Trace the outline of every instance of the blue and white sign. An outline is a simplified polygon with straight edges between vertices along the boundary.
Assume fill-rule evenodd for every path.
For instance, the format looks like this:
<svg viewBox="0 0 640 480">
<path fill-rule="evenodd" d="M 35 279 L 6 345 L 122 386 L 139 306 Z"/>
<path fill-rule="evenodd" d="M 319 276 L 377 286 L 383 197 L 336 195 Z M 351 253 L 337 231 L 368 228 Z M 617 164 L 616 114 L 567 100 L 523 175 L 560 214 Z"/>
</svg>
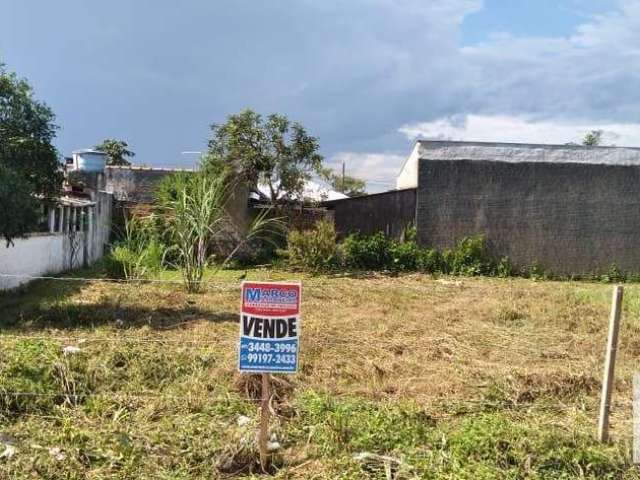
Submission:
<svg viewBox="0 0 640 480">
<path fill-rule="evenodd" d="M 301 283 L 265 282 L 243 282 L 240 325 L 239 360 L 239 371 L 255 373 L 296 373 L 298 366 L 300 323 L 300 305 Z"/>
</svg>

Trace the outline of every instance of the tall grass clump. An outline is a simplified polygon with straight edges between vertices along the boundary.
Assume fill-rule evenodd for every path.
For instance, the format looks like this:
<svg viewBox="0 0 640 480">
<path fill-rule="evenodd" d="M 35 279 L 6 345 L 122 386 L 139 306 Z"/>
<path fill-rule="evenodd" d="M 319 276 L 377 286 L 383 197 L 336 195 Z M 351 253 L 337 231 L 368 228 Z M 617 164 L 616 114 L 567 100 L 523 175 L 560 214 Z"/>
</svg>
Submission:
<svg viewBox="0 0 640 480">
<path fill-rule="evenodd" d="M 207 266 L 212 265 L 222 268 L 239 250 L 244 245 L 261 235 L 278 230 L 280 222 L 278 218 L 271 217 L 269 211 L 265 211 L 257 216 L 243 232 L 226 210 L 234 185 L 229 183 L 227 175 L 213 176 L 199 172 L 190 175 L 178 175 L 175 181 L 175 188 L 171 195 L 166 195 L 161 201 L 158 208 L 161 213 L 163 226 L 170 244 L 165 253 L 168 258 L 174 258 L 174 266 L 180 270 L 187 291 L 193 293 L 201 291 L 204 272 Z M 231 245 L 221 262 L 215 262 L 215 248 L 221 241 Z"/>
<path fill-rule="evenodd" d="M 118 278 L 124 278 L 130 280 L 138 280 L 151 277 L 162 269 L 163 255 L 165 248 L 156 235 L 151 217 L 141 217 L 133 216 L 125 219 L 123 238 L 113 245 L 110 252 L 105 261 L 106 268 L 110 276 Z"/>
<path fill-rule="evenodd" d="M 187 291 L 196 292 L 200 290 L 204 272 L 209 260 L 209 247 L 214 236 L 226 227 L 229 220 L 224 209 L 225 198 L 227 194 L 227 185 L 220 180 L 201 175 L 194 175 L 181 181 L 174 198 L 171 198 L 162 206 L 168 235 L 172 243 L 166 252 L 175 254 L 177 265 L 181 272 Z"/>
</svg>

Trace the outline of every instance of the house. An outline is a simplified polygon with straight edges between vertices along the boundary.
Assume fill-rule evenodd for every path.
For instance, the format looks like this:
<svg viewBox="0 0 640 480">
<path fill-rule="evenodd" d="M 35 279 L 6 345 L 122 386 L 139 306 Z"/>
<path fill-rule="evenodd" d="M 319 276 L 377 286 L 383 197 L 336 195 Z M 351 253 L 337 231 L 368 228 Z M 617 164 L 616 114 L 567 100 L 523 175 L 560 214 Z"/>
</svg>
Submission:
<svg viewBox="0 0 640 480">
<path fill-rule="evenodd" d="M 22 238 L 16 238 L 11 246 L 0 244 L 0 291 L 13 288 L 29 281 L 31 277 L 55 274 L 64 271 L 92 264 L 103 256 L 111 229 L 111 216 L 112 196 L 100 189 L 97 179 L 90 189 L 71 184 L 67 175 L 61 196 L 55 198 L 41 199 L 41 219 L 37 230 Z M 80 171 L 89 166 L 82 157 L 89 151 L 75 151 L 68 165 L 80 165 Z M 104 166 L 104 159 L 98 151 L 87 156 Z"/>
<path fill-rule="evenodd" d="M 135 211 L 146 212 L 155 201 L 155 191 L 160 182 L 167 177 L 179 173 L 194 173 L 194 169 L 166 168 L 131 166 L 105 166 L 104 171 L 104 178 L 105 190 L 113 195 L 114 201 L 114 226 L 115 230 L 122 229 L 124 220 L 129 214 Z M 242 231 L 246 230 L 251 220 L 251 215 L 248 209 L 249 195 L 248 187 L 238 183 L 230 193 L 226 206 L 228 213 L 233 219 L 236 226 Z"/>
<path fill-rule="evenodd" d="M 302 202 L 316 203 L 350 198 L 348 196 L 331 188 L 320 182 L 311 180 L 307 180 L 304 184 L 302 194 Z M 259 184 L 257 190 L 250 195 L 255 199 L 269 201 L 271 200 L 271 193 L 267 184 Z M 293 195 L 293 200 L 300 201 L 299 194 Z"/>
</svg>

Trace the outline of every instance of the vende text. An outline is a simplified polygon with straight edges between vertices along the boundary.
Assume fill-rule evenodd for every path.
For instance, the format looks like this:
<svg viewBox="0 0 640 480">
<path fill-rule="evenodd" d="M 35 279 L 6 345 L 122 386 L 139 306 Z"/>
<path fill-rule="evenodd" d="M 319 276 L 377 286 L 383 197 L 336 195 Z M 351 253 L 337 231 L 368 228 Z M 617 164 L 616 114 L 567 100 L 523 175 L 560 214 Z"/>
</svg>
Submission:
<svg viewBox="0 0 640 480">
<path fill-rule="evenodd" d="M 242 331 L 244 336 L 248 336 L 256 338 L 288 338 L 297 336 L 297 317 L 279 318 L 265 318 L 254 316 L 242 315 Z"/>
</svg>

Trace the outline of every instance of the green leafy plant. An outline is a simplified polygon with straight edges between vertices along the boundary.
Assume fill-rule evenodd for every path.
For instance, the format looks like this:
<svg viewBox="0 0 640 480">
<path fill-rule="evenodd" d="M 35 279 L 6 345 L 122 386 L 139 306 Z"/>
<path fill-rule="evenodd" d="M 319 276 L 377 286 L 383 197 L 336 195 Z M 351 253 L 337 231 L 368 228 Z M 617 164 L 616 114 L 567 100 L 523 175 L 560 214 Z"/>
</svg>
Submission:
<svg viewBox="0 0 640 480">
<path fill-rule="evenodd" d="M 358 234 L 350 234 L 344 241 L 341 248 L 344 265 L 350 268 L 373 270 L 388 268 L 391 264 L 391 257 L 390 250 L 391 240 L 381 232 L 377 233 L 369 236 L 365 236 Z"/>
<path fill-rule="evenodd" d="M 485 239 L 483 235 L 476 235 L 474 236 L 466 237 L 459 241 L 454 249 L 445 252 L 444 256 L 447 273 L 466 275 L 483 275 L 490 274 L 493 268 L 493 262 L 487 252 Z"/>
<path fill-rule="evenodd" d="M 227 185 L 218 178 L 201 175 L 195 175 L 185 180 L 183 184 L 178 187 L 175 197 L 170 199 L 163 206 L 165 223 L 172 241 L 171 245 L 167 251 L 176 253 L 177 265 L 181 272 L 187 291 L 192 292 L 200 291 L 205 268 L 209 262 L 209 248 L 214 236 L 229 225 L 229 219 L 224 209 L 225 199 L 227 195 Z"/>
<path fill-rule="evenodd" d="M 390 266 L 391 269 L 399 271 L 416 271 L 420 267 L 418 267 L 421 255 L 420 256 L 421 249 L 413 239 L 405 242 L 394 241 L 390 242 L 389 246 Z"/>
<path fill-rule="evenodd" d="M 247 228 L 246 232 L 242 232 L 227 212 L 227 204 L 233 185 L 229 184 L 226 175 L 212 176 L 199 171 L 188 176 L 182 176 L 175 186 L 175 190 L 167 193 L 159 207 L 162 217 L 161 224 L 165 227 L 170 244 L 165 253 L 175 258 L 175 265 L 181 272 L 187 291 L 192 293 L 201 291 L 205 268 L 209 265 L 214 265 L 219 269 L 226 265 L 243 246 L 261 236 L 265 238 L 281 228 L 281 219 L 270 216 L 270 210 L 265 210 L 255 218 Z M 215 262 L 214 244 L 220 241 L 234 244 L 221 262 Z"/>
<path fill-rule="evenodd" d="M 539 280 L 548 278 L 549 276 L 544 269 L 537 261 L 528 266 L 522 267 L 520 271 L 520 275 L 525 278 L 529 278 Z"/>
<path fill-rule="evenodd" d="M 350 197 L 356 197 L 366 195 L 366 183 L 365 181 L 355 177 L 347 175 L 342 175 L 336 172 L 328 171 L 327 174 L 329 184 L 336 190 Z"/>
<path fill-rule="evenodd" d="M 514 275 L 514 269 L 509 257 L 505 256 L 506 257 L 502 257 L 496 266 L 496 272 L 497 276 L 501 278 L 505 278 L 510 277 Z"/>
<path fill-rule="evenodd" d="M 610 267 L 607 273 L 601 276 L 601 281 L 608 283 L 619 283 L 627 281 L 627 276 L 621 271 L 615 263 L 610 266 Z"/>
<path fill-rule="evenodd" d="M 23 177 L 16 172 L 4 166 L 0 162 L 0 202 L 3 206 L 0 210 L 0 236 L 4 236 L 7 248 L 13 243 L 13 239 L 23 236 L 37 226 L 38 218 L 38 203 L 36 199 L 33 195 L 33 188 Z"/>
<path fill-rule="evenodd" d="M 106 269 L 112 277 L 134 280 L 148 278 L 159 272 L 162 267 L 163 257 L 165 247 L 158 239 L 154 229 L 152 219 L 145 217 L 134 217 L 125 219 L 125 225 L 123 238 L 113 246 L 110 253 L 105 262 Z"/>
<path fill-rule="evenodd" d="M 337 255 L 336 232 L 332 221 L 325 220 L 321 220 L 316 223 L 312 229 L 304 230 L 294 230 L 290 232 L 287 238 L 287 249 L 286 254 L 289 264 L 294 267 L 312 271 L 327 270 L 336 265 Z"/>
</svg>

